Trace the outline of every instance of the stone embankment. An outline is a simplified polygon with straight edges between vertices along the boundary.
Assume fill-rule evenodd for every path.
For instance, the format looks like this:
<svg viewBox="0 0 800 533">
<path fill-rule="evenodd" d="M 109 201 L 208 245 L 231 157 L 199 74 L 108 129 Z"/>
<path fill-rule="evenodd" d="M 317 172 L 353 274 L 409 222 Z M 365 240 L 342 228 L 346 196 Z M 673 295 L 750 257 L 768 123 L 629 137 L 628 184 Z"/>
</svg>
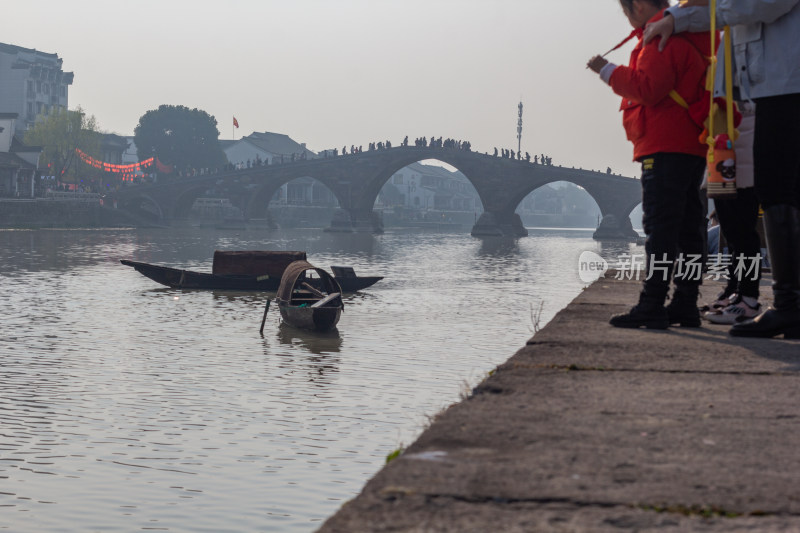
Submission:
<svg viewBox="0 0 800 533">
<path fill-rule="evenodd" d="M 611 314 L 627 310 L 638 295 L 639 282 L 602 278 L 582 293 L 512 357 L 475 389 L 470 397 L 444 411 L 413 445 L 370 480 L 360 494 L 324 523 L 321 533 L 351 532 L 711 531 L 800 531 L 800 341 L 731 338 L 726 327 L 707 324 L 698 329 L 674 328 L 664 331 L 614 329 L 606 323 Z M 710 298 L 719 288 L 713 284 L 702 291 Z"/>
<path fill-rule="evenodd" d="M 7 228 L 44 228 L 109 227 L 130 226 L 137 225 L 137 220 L 120 211 L 100 204 L 99 198 L 70 200 L 69 198 L 52 199 L 48 198 L 37 198 L 33 199 L 0 199 L 0 227 Z"/>
</svg>

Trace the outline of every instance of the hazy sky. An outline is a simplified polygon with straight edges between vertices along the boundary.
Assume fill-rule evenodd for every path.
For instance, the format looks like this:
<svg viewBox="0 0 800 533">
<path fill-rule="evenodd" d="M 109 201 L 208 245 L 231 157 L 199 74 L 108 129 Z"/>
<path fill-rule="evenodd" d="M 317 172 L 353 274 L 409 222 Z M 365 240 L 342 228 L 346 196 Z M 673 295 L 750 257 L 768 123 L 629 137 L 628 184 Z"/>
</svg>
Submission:
<svg viewBox="0 0 800 533">
<path fill-rule="evenodd" d="M 584 66 L 592 55 L 605 52 L 631 31 L 617 0 L 226 0 L 174 0 L 123 2 L 104 0 L 8 0 L 3 7 L 4 24 L 0 41 L 60 55 L 65 70 L 76 74 L 69 92 L 69 108 L 79 106 L 95 117 L 103 131 L 131 136 L 140 116 L 162 104 L 194 106 L 216 117 L 222 140 L 232 138 L 232 116 L 239 120 L 236 139 L 257 130 L 284 133 L 315 151 L 388 140 L 397 145 L 403 137 L 440 136 L 470 141 L 475 151 L 491 152 L 495 146 L 516 149 L 517 104 L 524 103 L 522 151 L 548 154 L 556 164 L 606 170 L 607 166 L 626 175 L 638 175 L 638 167 L 631 162 L 632 149 L 622 130 L 617 96 Z M 609 56 L 612 61 L 626 64 L 631 44 Z"/>
</svg>

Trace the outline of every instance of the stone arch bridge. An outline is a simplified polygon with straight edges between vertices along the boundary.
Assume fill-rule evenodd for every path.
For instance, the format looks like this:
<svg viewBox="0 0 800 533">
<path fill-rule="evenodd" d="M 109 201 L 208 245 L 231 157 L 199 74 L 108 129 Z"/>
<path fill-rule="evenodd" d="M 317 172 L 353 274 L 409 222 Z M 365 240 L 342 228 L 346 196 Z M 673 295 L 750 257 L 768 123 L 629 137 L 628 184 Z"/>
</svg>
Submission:
<svg viewBox="0 0 800 533">
<path fill-rule="evenodd" d="M 271 198 L 283 184 L 302 177 L 311 177 L 324 184 L 337 198 L 340 208 L 331 222 L 330 231 L 382 231 L 382 220 L 373 210 L 379 191 L 395 172 L 412 163 L 433 159 L 449 164 L 461 171 L 476 189 L 485 210 L 472 229 L 473 236 L 498 235 L 522 236 L 527 234 L 516 209 L 525 196 L 536 189 L 551 182 L 568 181 L 585 189 L 597 203 L 603 216 L 601 227 L 609 237 L 637 237 L 629 222 L 629 214 L 642 200 L 639 180 L 601 172 L 532 163 L 527 161 L 503 158 L 460 149 L 405 146 L 367 152 L 257 167 L 229 172 L 176 179 L 155 184 L 128 187 L 116 192 L 117 206 L 140 215 L 154 216 L 162 222 L 186 217 L 195 199 L 223 181 L 230 190 L 239 190 L 233 202 L 243 209 L 246 218 L 264 218 Z"/>
</svg>

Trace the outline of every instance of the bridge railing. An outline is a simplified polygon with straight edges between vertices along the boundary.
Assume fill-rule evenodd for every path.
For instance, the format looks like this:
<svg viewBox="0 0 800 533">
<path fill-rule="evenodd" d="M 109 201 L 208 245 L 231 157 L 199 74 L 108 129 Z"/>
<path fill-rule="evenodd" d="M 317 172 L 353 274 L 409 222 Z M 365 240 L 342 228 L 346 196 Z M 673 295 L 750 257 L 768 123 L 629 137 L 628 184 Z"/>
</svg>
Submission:
<svg viewBox="0 0 800 533">
<path fill-rule="evenodd" d="M 46 191 L 44 198 L 46 199 L 56 201 L 72 201 L 95 202 L 99 202 L 102 197 L 100 194 L 96 193 L 77 192 L 55 191 Z"/>
<path fill-rule="evenodd" d="M 436 153 L 462 152 L 472 154 L 477 157 L 540 167 L 549 167 L 555 169 L 577 171 L 614 177 L 626 177 L 621 174 L 613 173 L 610 167 L 603 171 L 599 170 L 570 167 L 554 164 L 551 157 L 542 154 L 540 160 L 538 155 L 531 156 L 526 152 L 525 157 L 516 156 L 512 158 L 509 154 L 480 152 L 468 149 L 445 146 L 399 146 L 375 148 L 354 153 L 321 153 L 315 157 L 300 157 L 279 159 L 273 156 L 272 161 L 264 159 L 250 165 L 230 164 L 220 168 L 193 170 L 187 173 L 172 174 L 167 178 L 154 184 L 172 184 L 210 178 L 226 179 L 262 168 L 270 168 L 292 166 L 301 164 L 305 165 L 331 161 L 332 160 L 374 156 L 378 154 L 400 150 L 412 150 L 416 152 L 424 152 L 429 151 L 432 159 L 436 159 Z M 145 181 L 139 183 L 126 183 L 121 192 L 129 189 L 152 184 Z"/>
</svg>

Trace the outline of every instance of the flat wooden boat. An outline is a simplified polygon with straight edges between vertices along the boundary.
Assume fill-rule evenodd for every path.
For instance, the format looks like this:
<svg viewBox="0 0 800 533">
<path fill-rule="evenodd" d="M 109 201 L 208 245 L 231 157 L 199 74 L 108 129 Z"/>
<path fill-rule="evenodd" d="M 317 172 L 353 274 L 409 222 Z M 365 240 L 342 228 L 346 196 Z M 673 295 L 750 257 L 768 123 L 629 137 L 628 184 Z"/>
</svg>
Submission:
<svg viewBox="0 0 800 533">
<path fill-rule="evenodd" d="M 169 267 L 124 259 L 120 261 L 123 265 L 129 266 L 156 282 L 172 288 L 250 291 L 277 291 L 284 271 L 288 265 L 297 260 L 306 260 L 306 253 L 301 251 L 215 251 L 212 269 L 212 274 Z M 357 276 L 352 267 L 331 266 L 332 271 L 343 292 L 355 292 L 375 284 L 383 278 L 379 276 Z"/>
<path fill-rule="evenodd" d="M 328 331 L 334 328 L 339 320 L 344 306 L 341 295 L 341 289 L 336 279 L 323 269 L 315 267 L 306 261 L 295 261 L 285 269 L 275 300 L 279 308 L 282 320 L 291 326 L 316 331 Z M 316 284 L 310 283 L 311 279 L 319 280 Z M 310 278 L 311 273 L 316 274 L 317 278 Z"/>
</svg>

